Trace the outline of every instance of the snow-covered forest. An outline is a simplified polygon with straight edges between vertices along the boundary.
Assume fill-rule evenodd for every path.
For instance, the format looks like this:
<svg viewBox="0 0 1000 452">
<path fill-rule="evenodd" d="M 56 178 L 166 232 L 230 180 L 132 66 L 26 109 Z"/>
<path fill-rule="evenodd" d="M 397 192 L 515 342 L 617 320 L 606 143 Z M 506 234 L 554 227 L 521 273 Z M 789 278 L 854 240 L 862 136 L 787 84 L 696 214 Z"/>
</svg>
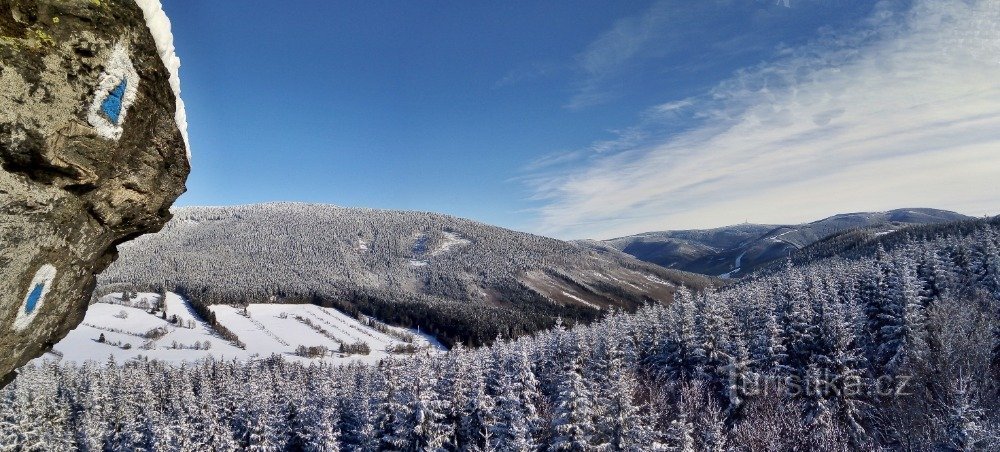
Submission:
<svg viewBox="0 0 1000 452">
<path fill-rule="evenodd" d="M 796 450 L 896 449 L 997 450 L 1000 421 L 1000 222 L 993 219 L 937 231 L 933 236 L 899 234 L 864 257 L 826 259 L 742 282 L 719 292 L 683 293 L 669 306 L 648 305 L 634 314 L 616 313 L 593 325 L 557 329 L 479 349 L 457 348 L 446 354 L 384 361 L 377 365 L 304 365 L 272 357 L 238 363 L 207 360 L 178 366 L 152 361 L 133 361 L 124 366 L 47 364 L 22 369 L 20 377 L 0 393 L 0 443 L 12 449 L 165 450 L 326 450 Z"/>
<path fill-rule="evenodd" d="M 176 292 L 197 304 L 311 303 L 353 314 L 361 313 L 395 325 L 422 329 L 450 346 L 457 342 L 478 345 L 492 340 L 499 334 L 515 336 L 551 327 L 558 316 L 568 323 L 592 321 L 600 316 L 599 308 L 618 307 L 632 310 L 647 300 L 668 301 L 679 283 L 700 288 L 710 283 L 708 278 L 644 263 L 616 250 L 594 251 L 576 244 L 433 213 L 350 208 L 316 204 L 276 203 L 229 207 L 189 207 L 174 210 L 174 218 L 160 233 L 144 236 L 120 246 L 121 257 L 98 277 L 98 296 L 121 291 Z"/>
</svg>

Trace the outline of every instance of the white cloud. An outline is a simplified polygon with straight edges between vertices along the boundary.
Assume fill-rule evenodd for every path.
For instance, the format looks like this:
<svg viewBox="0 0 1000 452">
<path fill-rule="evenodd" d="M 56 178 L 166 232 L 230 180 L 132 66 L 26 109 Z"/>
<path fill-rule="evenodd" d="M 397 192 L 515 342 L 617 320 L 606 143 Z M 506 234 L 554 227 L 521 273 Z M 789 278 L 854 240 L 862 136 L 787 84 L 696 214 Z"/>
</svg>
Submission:
<svg viewBox="0 0 1000 452">
<path fill-rule="evenodd" d="M 997 213 L 1000 198 L 1000 0 L 960 1 L 919 1 L 906 14 L 896 15 L 879 8 L 864 26 L 848 34 L 824 36 L 812 45 L 787 50 L 782 59 L 742 71 L 703 96 L 652 108 L 649 114 L 689 111 L 700 121 L 694 128 L 655 142 L 636 143 L 621 140 L 628 148 L 595 155 L 570 171 L 537 175 L 528 179 L 541 206 L 537 231 L 563 237 L 608 237 L 650 230 L 716 226 L 744 221 L 777 223 L 810 220 L 837 212 L 920 206 L 947 208 L 973 214 Z M 637 128 L 651 130 L 650 120 L 644 119 Z"/>
</svg>

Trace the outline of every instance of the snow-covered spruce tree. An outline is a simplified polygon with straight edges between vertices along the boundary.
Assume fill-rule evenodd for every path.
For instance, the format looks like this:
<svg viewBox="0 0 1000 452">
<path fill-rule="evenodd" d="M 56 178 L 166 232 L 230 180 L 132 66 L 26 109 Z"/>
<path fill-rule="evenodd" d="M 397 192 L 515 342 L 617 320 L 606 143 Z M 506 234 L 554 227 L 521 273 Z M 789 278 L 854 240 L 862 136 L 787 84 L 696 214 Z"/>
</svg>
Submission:
<svg viewBox="0 0 1000 452">
<path fill-rule="evenodd" d="M 522 368 L 521 353 L 509 352 L 502 360 L 502 372 L 498 379 L 494 397 L 495 409 L 493 421 L 489 427 L 490 433 L 491 449 L 499 451 L 524 452 L 537 450 L 538 445 L 534 438 L 538 420 L 535 404 L 536 394 L 529 393 L 538 389 L 527 389 L 527 395 L 525 387 L 537 386 L 529 368 L 525 374 Z"/>
<path fill-rule="evenodd" d="M 778 306 L 784 306 L 781 318 L 783 342 L 786 350 L 783 359 L 780 363 L 783 374 L 804 381 L 806 369 L 815 350 L 818 333 L 812 304 L 808 298 L 809 294 L 804 275 L 797 269 L 791 269 L 787 275 L 784 289 L 779 295 Z M 813 283 L 815 278 L 810 278 Z"/>
<path fill-rule="evenodd" d="M 816 309 L 819 315 L 819 340 L 817 346 L 817 353 L 813 359 L 821 371 L 822 381 L 822 395 L 830 404 L 831 415 L 837 423 L 844 425 L 854 441 L 856 446 L 860 446 L 867 441 L 867 433 L 864 426 L 869 406 L 864 393 L 865 389 L 871 386 L 866 374 L 865 361 L 855 335 L 860 318 L 860 311 L 851 300 L 844 304 L 836 298 L 821 296 L 818 301 Z"/>
<path fill-rule="evenodd" d="M 620 338 L 612 336 L 605 336 L 603 352 L 597 359 L 606 361 L 602 367 L 605 374 L 602 380 L 606 384 L 599 388 L 595 396 L 598 405 L 602 407 L 602 415 L 598 417 L 596 425 L 599 438 L 597 445 L 611 450 L 622 451 L 637 451 L 648 450 L 656 441 L 653 422 L 654 418 L 651 412 L 648 397 L 645 397 L 633 369 L 625 364 Z"/>
<path fill-rule="evenodd" d="M 329 392 L 335 383 L 331 381 L 322 381 L 326 385 L 313 388 L 309 393 L 300 398 L 301 404 L 299 415 L 302 432 L 294 432 L 302 450 L 320 452 L 333 452 L 341 450 L 341 431 L 338 423 L 340 416 L 339 408 L 336 402 L 339 397 L 331 397 Z M 316 376 L 309 379 L 310 383 L 315 382 L 314 378 L 322 378 L 322 376 Z"/>
<path fill-rule="evenodd" d="M 529 437 L 532 443 L 537 443 L 537 439 L 545 427 L 544 420 L 541 415 L 543 396 L 530 356 L 532 345 L 523 340 L 518 342 L 514 349 L 513 356 L 509 360 L 509 368 L 511 379 L 515 383 L 520 406 L 525 424 L 528 429 Z"/>
<path fill-rule="evenodd" d="M 434 368 L 432 363 L 418 358 L 414 360 L 411 367 L 414 371 L 410 400 L 412 418 L 407 423 L 412 429 L 412 436 L 409 442 L 412 446 L 411 450 L 428 451 L 442 451 L 454 445 L 450 442 L 454 439 L 453 425 L 446 422 L 450 402 L 441 392 L 435 381 L 441 370 Z"/>
<path fill-rule="evenodd" d="M 913 271 L 914 263 L 904 258 L 893 267 L 888 280 L 887 296 L 883 298 L 884 305 L 880 314 L 882 322 L 876 338 L 879 344 L 876 357 L 877 365 L 889 373 L 897 373 L 909 361 L 920 360 L 927 346 L 926 342 L 925 307 L 919 296 L 919 288 Z"/>
<path fill-rule="evenodd" d="M 674 301 L 669 306 L 663 315 L 658 315 L 656 323 L 661 330 L 666 332 L 666 337 L 655 337 L 652 342 L 654 348 L 646 360 L 647 365 L 655 375 L 664 378 L 679 380 L 688 380 L 694 376 L 697 370 L 698 360 L 696 353 L 696 307 L 693 296 L 688 290 L 681 289 L 676 292 Z"/>
<path fill-rule="evenodd" d="M 732 410 L 738 410 L 740 405 L 739 386 L 731 384 L 731 378 L 736 377 L 736 383 L 742 383 L 741 376 L 745 376 L 748 361 L 742 340 L 734 340 L 734 336 L 742 336 L 734 331 L 735 326 L 731 311 L 725 301 L 710 292 L 705 292 L 699 297 L 700 302 L 696 304 L 696 323 L 694 355 L 697 369 L 696 377 L 702 381 L 707 389 L 726 404 L 727 412 L 729 400 L 737 404 Z M 740 358 L 733 357 L 732 352 L 743 354 Z M 735 358 L 742 362 L 731 367 Z M 744 375 L 736 375 L 742 372 Z"/>
<path fill-rule="evenodd" d="M 725 399 L 725 418 L 731 422 L 742 417 L 743 410 L 747 400 L 760 390 L 762 383 L 761 377 L 753 368 L 753 362 L 750 357 L 748 349 L 740 332 L 735 332 L 726 347 L 727 362 L 720 370 L 725 377 L 724 386 L 721 396 Z"/>
<path fill-rule="evenodd" d="M 748 332 L 753 337 L 751 351 L 754 367 L 759 373 L 771 375 L 778 371 L 780 364 L 786 357 L 786 351 L 783 341 L 782 333 L 775 310 L 770 304 L 763 304 L 760 309 L 755 310 L 751 325 L 754 327 Z"/>
<path fill-rule="evenodd" d="M 464 386 L 465 392 L 463 397 L 465 404 L 460 411 L 456 437 L 461 451 L 482 451 L 489 450 L 492 433 L 490 428 L 494 423 L 495 401 L 487 391 L 482 361 L 470 361 L 467 368 L 470 372 Z M 477 357 L 482 359 L 486 357 L 481 354 Z"/>
<path fill-rule="evenodd" d="M 675 418 L 671 420 L 664 436 L 664 445 L 663 450 L 671 452 L 695 452 L 694 428 L 689 419 L 687 410 L 683 403 L 678 403 Z"/>
<path fill-rule="evenodd" d="M 551 428 L 552 436 L 548 449 L 554 451 L 586 451 L 592 448 L 592 442 L 595 433 L 593 396 L 583 378 L 582 371 L 582 344 L 576 342 L 567 344 L 563 367 L 558 376 L 557 392 L 553 398 L 554 412 Z M 579 340 L 578 336 L 571 333 L 571 336 Z"/>
<path fill-rule="evenodd" d="M 374 436 L 379 440 L 378 450 L 397 451 L 407 450 L 410 445 L 409 438 L 413 427 L 407 423 L 412 419 L 411 406 L 407 403 L 411 397 L 409 390 L 404 383 L 406 377 L 403 373 L 403 363 L 393 360 L 388 360 L 380 363 L 380 370 L 384 373 L 385 383 L 385 395 L 378 412 Z"/>
<path fill-rule="evenodd" d="M 246 421 L 246 429 L 243 433 L 241 448 L 256 451 L 271 451 L 283 449 L 288 440 L 285 427 L 285 413 L 280 399 L 281 395 L 275 391 L 275 379 L 280 377 L 275 372 L 276 361 L 272 359 L 252 362 L 245 371 L 244 377 L 248 386 L 241 415 Z"/>
<path fill-rule="evenodd" d="M 227 385 L 217 383 L 216 379 L 226 378 L 219 372 L 216 363 L 206 362 L 193 370 L 195 386 L 197 390 L 192 411 L 196 420 L 194 433 L 197 439 L 193 449 L 212 449 L 216 451 L 238 451 L 238 444 L 235 439 L 230 423 L 231 415 L 231 399 L 220 393 L 220 387 L 224 389 Z"/>
<path fill-rule="evenodd" d="M 83 413 L 82 428 L 82 444 L 87 448 L 93 450 L 103 450 L 108 443 L 108 438 L 115 430 L 110 421 L 115 417 L 113 393 L 116 388 L 120 387 L 120 377 L 113 362 L 109 362 L 105 367 L 106 372 L 102 372 L 97 363 L 89 363 L 84 366 L 90 368 L 86 370 L 86 379 L 83 384 L 87 385 L 86 399 L 83 403 L 89 408 Z"/>
<path fill-rule="evenodd" d="M 978 405 L 975 395 L 969 392 L 969 380 L 960 376 L 958 380 L 951 383 L 948 403 L 944 407 L 945 415 L 942 420 L 945 435 L 942 447 L 947 450 L 968 451 L 989 450 L 991 445 L 995 447 L 1000 444 L 995 431 L 991 433 L 983 421 L 984 412 Z"/>
<path fill-rule="evenodd" d="M 472 383 L 471 372 L 472 364 L 470 355 L 464 346 L 458 345 L 445 357 L 440 361 L 442 366 L 437 384 L 439 393 L 443 395 L 449 402 L 445 415 L 445 422 L 452 426 L 449 442 L 453 444 L 456 449 L 461 449 L 468 442 L 461 429 L 462 418 L 464 411 L 468 404 L 468 396 Z"/>
<path fill-rule="evenodd" d="M 373 369 L 353 365 L 347 368 L 347 372 L 350 377 L 344 389 L 346 395 L 340 399 L 340 408 L 341 416 L 339 427 L 341 432 L 341 446 L 344 450 L 362 452 L 372 452 L 377 450 L 380 439 L 376 433 L 376 426 L 377 418 L 381 412 L 377 409 L 384 401 L 387 396 L 387 389 L 384 381 L 381 377 L 385 373 L 372 371 L 380 368 Z"/>
<path fill-rule="evenodd" d="M 892 327 L 891 321 L 898 316 L 892 314 L 894 301 L 890 295 L 889 282 L 893 266 L 890 257 L 881 244 L 879 244 L 873 260 L 862 263 L 859 288 L 859 295 L 865 316 L 865 327 L 863 339 L 866 358 L 879 374 L 883 373 L 886 362 L 884 355 L 883 341 L 884 327 Z"/>
</svg>

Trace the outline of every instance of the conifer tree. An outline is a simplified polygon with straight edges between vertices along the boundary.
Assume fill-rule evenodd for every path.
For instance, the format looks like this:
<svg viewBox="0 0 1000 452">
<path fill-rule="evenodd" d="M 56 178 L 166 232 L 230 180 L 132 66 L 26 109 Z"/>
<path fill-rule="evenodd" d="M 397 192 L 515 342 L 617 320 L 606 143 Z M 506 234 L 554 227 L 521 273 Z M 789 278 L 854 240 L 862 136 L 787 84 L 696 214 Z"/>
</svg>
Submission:
<svg viewBox="0 0 1000 452">
<path fill-rule="evenodd" d="M 552 423 L 553 437 L 548 450 L 559 451 L 585 451 L 591 449 L 591 444 L 595 431 L 593 420 L 593 398 L 582 375 L 579 344 L 573 344 L 566 359 L 558 380 L 557 392 L 554 403 L 555 411 Z"/>
</svg>

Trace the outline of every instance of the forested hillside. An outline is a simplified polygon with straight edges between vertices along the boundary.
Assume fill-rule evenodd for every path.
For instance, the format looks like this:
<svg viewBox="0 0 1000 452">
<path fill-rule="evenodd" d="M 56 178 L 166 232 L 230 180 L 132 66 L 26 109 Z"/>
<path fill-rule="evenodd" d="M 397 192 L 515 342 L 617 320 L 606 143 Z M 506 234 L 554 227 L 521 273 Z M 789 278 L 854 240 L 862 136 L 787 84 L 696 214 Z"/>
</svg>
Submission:
<svg viewBox="0 0 1000 452">
<path fill-rule="evenodd" d="M 552 326 L 557 316 L 569 323 L 598 319 L 604 309 L 615 307 L 632 310 L 645 303 L 669 301 L 678 284 L 704 288 L 711 280 L 701 276 L 659 268 L 613 250 L 599 252 L 574 244 L 438 214 L 345 208 L 312 204 L 282 203 L 243 206 L 182 208 L 175 211 L 173 220 L 158 234 L 145 236 L 120 246 L 121 258 L 99 277 L 98 294 L 128 291 L 174 291 L 197 304 L 308 303 L 337 308 L 350 314 L 364 313 L 389 323 L 425 330 L 449 345 L 459 342 L 475 345 L 486 343 L 500 334 L 515 336 Z"/>
<path fill-rule="evenodd" d="M 51 364 L 24 369 L 19 379 L 0 393 L 0 441 L 12 447 L 62 449 L 84 445 L 91 450 L 143 449 L 290 450 L 765 450 L 996 450 L 1000 445 L 1000 234 L 996 221 L 978 221 L 965 226 L 879 246 L 871 254 L 823 260 L 748 279 L 719 291 L 681 292 L 671 305 L 648 304 L 634 314 L 617 313 L 589 326 L 561 328 L 476 350 L 458 349 L 440 356 L 385 361 L 377 366 L 305 366 L 274 358 L 244 363 L 209 361 L 178 367 L 143 361 L 118 366 Z"/>
<path fill-rule="evenodd" d="M 783 261 L 788 255 L 833 235 L 861 229 L 873 234 L 888 233 L 907 227 L 955 222 L 972 218 L 954 212 L 924 208 L 910 208 L 879 212 L 844 213 L 804 224 L 780 225 L 742 224 L 704 230 L 688 230 L 653 232 L 606 240 L 603 244 L 622 251 L 639 259 L 666 267 L 706 274 L 733 277 L 745 276 L 776 261 Z"/>
</svg>

